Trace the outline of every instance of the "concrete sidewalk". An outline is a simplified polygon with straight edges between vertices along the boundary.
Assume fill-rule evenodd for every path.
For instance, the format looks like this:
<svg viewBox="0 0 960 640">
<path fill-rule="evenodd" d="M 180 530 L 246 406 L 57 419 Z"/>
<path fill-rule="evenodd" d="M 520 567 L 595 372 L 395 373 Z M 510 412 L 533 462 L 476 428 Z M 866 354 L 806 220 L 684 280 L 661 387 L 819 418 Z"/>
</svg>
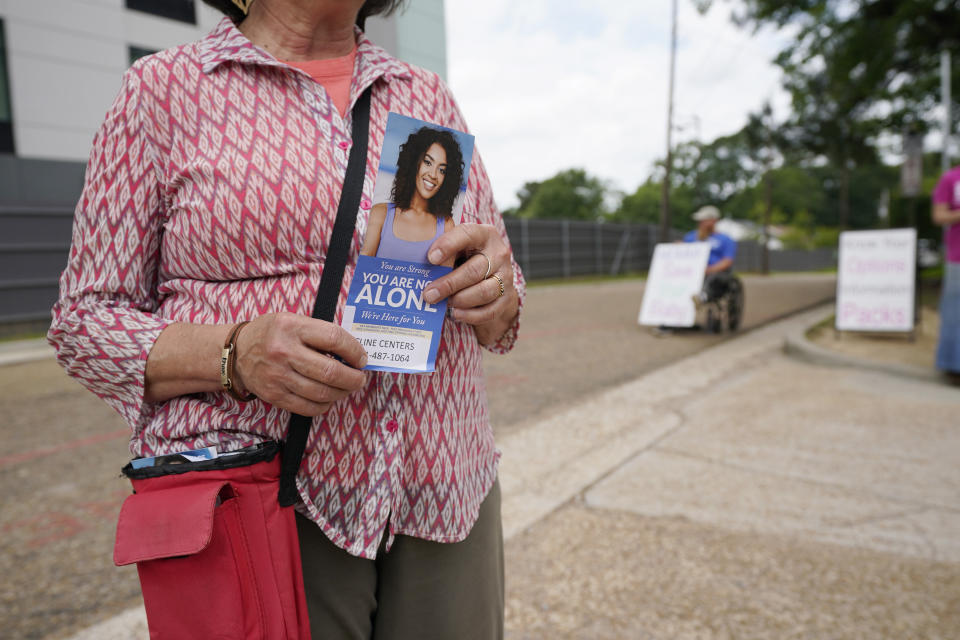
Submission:
<svg viewBox="0 0 960 640">
<path fill-rule="evenodd" d="M 527 427 L 501 443 L 504 453 L 502 480 L 508 544 L 507 625 L 509 638 L 960 638 L 960 448 L 960 390 L 938 382 L 908 379 L 882 371 L 812 365 L 783 355 L 784 340 L 827 317 L 829 306 L 748 333 L 591 399 L 573 411 Z"/>
<path fill-rule="evenodd" d="M 826 306 L 753 331 L 583 401 L 573 408 L 522 425 L 500 440 L 503 457 L 501 477 L 507 561 L 507 634 L 508 638 L 951 638 L 960 633 L 960 465 L 960 391 L 932 381 L 906 379 L 882 372 L 825 367 L 792 359 L 781 352 L 784 340 L 828 315 Z M 142 610 L 135 609 L 75 636 L 74 640 L 146 638 Z"/>
<path fill-rule="evenodd" d="M 15 340 L 0 342 L 0 366 L 29 362 L 46 358 L 53 358 L 55 354 L 54 350 L 47 342 L 45 338 L 33 338 L 35 339 Z"/>
</svg>

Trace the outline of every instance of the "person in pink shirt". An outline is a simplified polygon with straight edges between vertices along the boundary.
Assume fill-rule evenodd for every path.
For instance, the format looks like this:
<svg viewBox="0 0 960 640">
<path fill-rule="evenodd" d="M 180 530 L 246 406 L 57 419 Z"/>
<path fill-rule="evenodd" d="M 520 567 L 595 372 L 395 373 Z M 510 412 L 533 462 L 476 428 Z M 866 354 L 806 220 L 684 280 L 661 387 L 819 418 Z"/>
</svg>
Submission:
<svg viewBox="0 0 960 640">
<path fill-rule="evenodd" d="M 940 331 L 936 359 L 937 368 L 953 376 L 956 381 L 960 381 L 960 165 L 945 172 L 938 182 L 933 193 L 932 216 L 934 223 L 944 228 L 943 238 L 945 259 L 943 283 L 940 306 Z"/>
<path fill-rule="evenodd" d="M 72 243 L 48 337 L 66 371 L 119 412 L 131 428 L 131 454 L 142 458 L 213 446 L 221 453 L 284 437 L 291 412 L 314 418 L 297 479 L 297 519 L 311 629 L 315 638 L 498 638 L 503 634 L 503 557 L 496 447 L 488 414 L 482 360 L 483 350 L 504 354 L 515 345 L 525 288 L 482 161 L 477 154 L 470 167 L 461 223 L 433 240 L 427 258 L 436 265 L 461 255 L 466 260 L 423 292 L 426 302 L 450 302 L 433 375 L 363 372 L 366 352 L 339 324 L 371 210 L 378 159 L 389 111 L 461 131 L 469 130 L 449 89 L 436 74 L 398 60 L 366 38 L 360 26 L 367 16 L 393 11 L 400 0 L 205 0 L 226 14 L 207 38 L 139 59 L 124 75 L 120 91 L 94 139 L 74 223 Z M 334 323 L 311 318 L 352 144 L 352 106 L 368 89 L 371 93 L 366 179 Z M 221 387 L 220 357 L 226 337 L 246 321 L 236 340 L 232 387 Z"/>
</svg>

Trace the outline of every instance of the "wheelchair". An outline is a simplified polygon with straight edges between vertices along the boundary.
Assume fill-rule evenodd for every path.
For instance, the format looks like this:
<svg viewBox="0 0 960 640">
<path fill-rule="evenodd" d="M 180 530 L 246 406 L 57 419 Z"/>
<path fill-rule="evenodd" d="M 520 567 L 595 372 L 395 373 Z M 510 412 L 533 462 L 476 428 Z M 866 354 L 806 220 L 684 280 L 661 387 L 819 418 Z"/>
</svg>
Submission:
<svg viewBox="0 0 960 640">
<path fill-rule="evenodd" d="M 737 331 L 740 327 L 742 320 L 745 301 L 745 294 L 743 284 L 739 277 L 731 272 L 720 272 L 707 277 L 704 284 L 704 293 L 707 299 L 698 306 L 698 313 L 703 313 L 704 321 L 702 325 L 708 333 L 722 333 L 725 329 L 731 332 Z"/>
</svg>

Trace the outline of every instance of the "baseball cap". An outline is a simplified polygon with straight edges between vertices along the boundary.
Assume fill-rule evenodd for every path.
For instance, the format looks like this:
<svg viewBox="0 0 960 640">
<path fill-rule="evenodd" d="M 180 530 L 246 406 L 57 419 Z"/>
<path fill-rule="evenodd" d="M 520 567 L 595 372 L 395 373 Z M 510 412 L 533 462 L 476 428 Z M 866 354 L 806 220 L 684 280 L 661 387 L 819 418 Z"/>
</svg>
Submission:
<svg viewBox="0 0 960 640">
<path fill-rule="evenodd" d="M 714 206 L 708 205 L 702 207 L 695 212 L 692 217 L 694 221 L 714 220 L 719 219 L 721 215 L 720 211 Z"/>
</svg>

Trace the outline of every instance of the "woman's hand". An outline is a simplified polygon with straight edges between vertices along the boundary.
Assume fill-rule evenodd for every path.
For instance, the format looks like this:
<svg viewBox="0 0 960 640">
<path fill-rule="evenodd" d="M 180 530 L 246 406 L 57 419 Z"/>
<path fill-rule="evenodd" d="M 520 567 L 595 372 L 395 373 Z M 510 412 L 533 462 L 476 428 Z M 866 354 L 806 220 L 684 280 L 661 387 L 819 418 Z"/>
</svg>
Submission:
<svg viewBox="0 0 960 640">
<path fill-rule="evenodd" d="M 367 362 L 366 353 L 356 339 L 340 326 L 313 318 L 290 313 L 266 314 L 254 320 L 241 331 L 236 343 L 237 357 L 234 372 L 240 387 L 253 393 L 259 398 L 280 408 L 306 416 L 317 416 L 326 412 L 332 404 L 364 386 L 367 376 L 360 370 Z M 342 358 L 343 363 L 334 358 L 334 354 Z"/>
<path fill-rule="evenodd" d="M 424 301 L 433 304 L 447 297 L 453 319 L 472 325 L 480 343 L 486 345 L 494 343 L 511 327 L 519 309 L 519 298 L 514 286 L 514 276 L 510 249 L 503 241 L 497 229 L 491 225 L 463 223 L 444 233 L 431 246 L 428 257 L 432 264 L 439 264 L 459 254 L 471 256 L 449 274 L 431 283 L 424 292 Z"/>
</svg>

